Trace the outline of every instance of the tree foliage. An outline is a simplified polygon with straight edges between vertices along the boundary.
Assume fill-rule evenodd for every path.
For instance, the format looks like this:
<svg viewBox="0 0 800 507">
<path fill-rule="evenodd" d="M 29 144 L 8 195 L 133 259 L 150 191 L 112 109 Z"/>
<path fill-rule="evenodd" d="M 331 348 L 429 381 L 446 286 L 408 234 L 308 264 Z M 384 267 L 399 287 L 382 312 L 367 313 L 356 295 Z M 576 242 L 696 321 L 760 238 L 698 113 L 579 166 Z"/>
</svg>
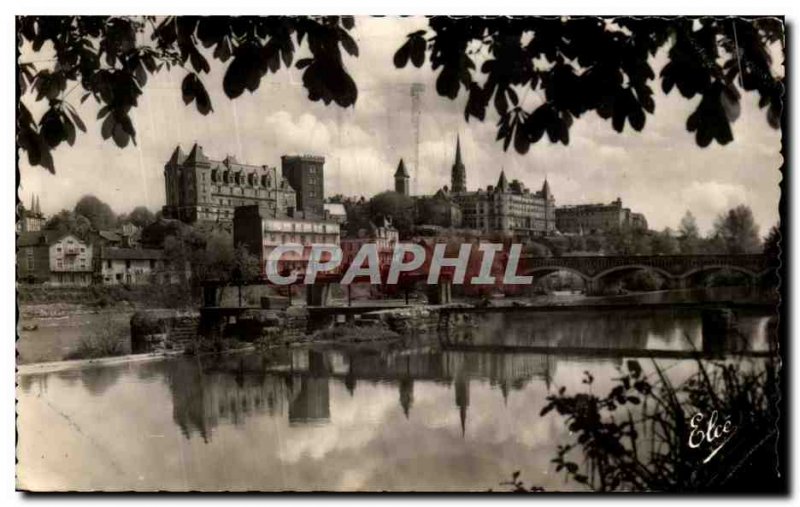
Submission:
<svg viewBox="0 0 800 507">
<path fill-rule="evenodd" d="M 755 222 L 751 209 L 744 205 L 740 205 L 718 216 L 714 224 L 713 236 L 720 244 L 726 253 L 734 254 L 753 253 L 759 253 L 762 249 L 758 226 Z"/>
<path fill-rule="evenodd" d="M 87 238 L 92 229 L 92 224 L 85 216 L 79 215 L 69 210 L 63 210 L 49 218 L 44 226 L 44 230 L 49 230 L 56 231 L 60 234 L 64 234 L 68 233 L 77 235 L 81 239 Z"/>
<path fill-rule="evenodd" d="M 491 105 L 498 114 L 497 139 L 523 153 L 546 136 L 550 141 L 568 144 L 572 122 L 592 110 L 612 124 L 614 131 L 643 130 L 648 114 L 654 114 L 653 84 L 657 77 L 648 60 L 661 48 L 668 48 L 668 61 L 660 75 L 662 89 L 668 94 L 675 88 L 685 98 L 702 97 L 686 125 L 700 146 L 729 143 L 733 138 L 730 124 L 738 118 L 741 98 L 736 83 L 747 92 L 755 92 L 771 126 L 779 127 L 782 110 L 783 78 L 774 75 L 768 45 L 783 42 L 783 24 L 776 18 L 617 18 L 465 17 L 429 17 L 429 29 L 412 32 L 394 55 L 394 66 L 424 65 L 427 58 L 437 75 L 436 88 L 440 95 L 454 100 L 463 90 L 468 98 L 464 118 L 484 120 Z M 18 62 L 17 71 L 19 97 L 30 91 L 37 101 L 47 101 L 47 111 L 37 120 L 21 100 L 17 111 L 17 142 L 31 163 L 55 171 L 51 150 L 65 142 L 72 147 L 78 131 L 87 132 L 70 96 L 79 86 L 81 103 L 91 98 L 100 106 L 101 136 L 122 148 L 136 142 L 136 129 L 131 116 L 152 74 L 177 68 L 184 73 L 181 88 L 184 103 L 206 115 L 214 110 L 202 76 L 210 72 L 209 58 L 227 65 L 221 87 L 231 100 L 258 89 L 262 78 L 292 66 L 303 71 L 302 82 L 310 100 L 347 107 L 356 103 L 358 87 L 343 64 L 343 52 L 357 58 L 360 49 L 350 33 L 356 23 L 353 17 L 197 17 L 26 16 L 18 18 L 18 45 L 29 44 L 35 54 L 54 57 L 43 66 L 39 60 Z M 542 98 L 534 108 L 524 101 L 529 92 Z M 295 52 L 304 45 L 311 56 L 295 60 Z"/>
<path fill-rule="evenodd" d="M 155 215 L 145 206 L 136 206 L 124 219 L 139 227 L 145 227 L 156 221 Z"/>
<path fill-rule="evenodd" d="M 382 216 L 386 216 L 391 218 L 400 235 L 401 239 L 409 236 L 414 226 L 415 218 L 414 202 L 411 197 L 392 191 L 386 191 L 373 196 L 368 203 L 368 217 L 375 218 Z"/>
<path fill-rule="evenodd" d="M 45 66 L 33 61 L 19 61 L 17 76 L 20 97 L 31 90 L 37 101 L 47 101 L 48 109 L 37 122 L 22 101 L 18 104 L 17 125 L 17 143 L 27 154 L 29 163 L 55 171 L 51 151 L 65 141 L 72 147 L 76 137 L 76 129 L 86 132 L 85 124 L 68 98 L 76 86 L 82 89 L 81 102 L 91 98 L 101 106 L 97 120 L 101 120 L 102 139 L 111 139 L 120 148 L 136 142 L 136 130 L 131 117 L 151 75 L 178 67 L 186 73 L 181 86 L 184 103 L 194 105 L 201 114 L 207 115 L 213 108 L 201 76 L 211 71 L 207 56 L 227 64 L 222 86 L 227 96 L 233 100 L 245 91 L 255 92 L 266 75 L 293 66 L 303 70 L 302 80 L 310 100 L 347 107 L 356 102 L 357 87 L 343 66 L 342 50 L 353 56 L 358 56 L 358 46 L 348 32 L 355 26 L 353 17 L 208 17 L 186 16 L 158 19 L 152 17 L 50 16 L 25 16 L 18 18 L 18 44 L 28 43 L 36 54 L 53 52 L 54 63 Z M 303 44 L 311 56 L 294 61 L 295 50 Z"/>
<path fill-rule="evenodd" d="M 679 249 L 681 254 L 694 254 L 698 251 L 701 239 L 700 238 L 700 233 L 694 216 L 691 211 L 687 210 L 679 225 L 678 234 Z"/>
<path fill-rule="evenodd" d="M 116 215 L 108 204 L 93 195 L 85 195 L 75 204 L 74 213 L 87 218 L 95 231 L 108 230 L 115 227 L 117 219 Z"/>
<path fill-rule="evenodd" d="M 429 29 L 411 33 L 393 57 L 396 67 L 404 67 L 410 62 L 420 68 L 428 57 L 432 70 L 439 71 L 435 86 L 439 95 L 455 100 L 463 90 L 468 96 L 463 117 L 483 120 L 492 106 L 499 117 L 497 136 L 506 150 L 513 141 L 516 151 L 523 154 L 546 134 L 550 142 L 569 144 L 569 130 L 575 120 L 592 111 L 611 123 L 616 132 L 624 132 L 626 125 L 635 131 L 643 130 L 648 114 L 654 114 L 653 84 L 657 77 L 648 60 L 662 48 L 668 47 L 668 61 L 659 75 L 664 93 L 677 89 L 684 98 L 702 97 L 695 110 L 687 119 L 686 127 L 701 148 L 714 141 L 724 145 L 733 140 L 731 125 L 739 115 L 741 97 L 736 85 L 759 94 L 759 106 L 766 109 L 767 122 L 776 129 L 780 124 L 783 90 L 782 79 L 774 75 L 768 45 L 782 40 L 783 26 L 777 18 L 635 18 L 553 17 L 436 17 L 429 18 Z M 533 107 L 524 102 L 528 93 L 541 97 Z"/>
</svg>

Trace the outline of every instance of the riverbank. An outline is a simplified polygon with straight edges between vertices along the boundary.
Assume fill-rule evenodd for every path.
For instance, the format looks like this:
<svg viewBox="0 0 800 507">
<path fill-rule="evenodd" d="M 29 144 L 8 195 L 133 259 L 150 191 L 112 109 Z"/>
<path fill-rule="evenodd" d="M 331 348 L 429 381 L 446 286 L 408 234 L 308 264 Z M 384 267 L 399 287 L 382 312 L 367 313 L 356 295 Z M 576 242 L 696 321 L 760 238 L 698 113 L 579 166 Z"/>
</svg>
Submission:
<svg viewBox="0 0 800 507">
<path fill-rule="evenodd" d="M 33 298 L 31 291 L 20 290 L 20 316 L 17 346 L 17 365 L 56 362 L 72 357 L 85 339 L 109 327 L 125 327 L 130 337 L 130 320 L 137 311 L 154 310 L 153 306 L 159 299 L 148 301 L 143 299 L 147 292 L 116 287 L 99 293 L 107 295 L 117 291 L 126 296 L 110 305 L 98 307 L 95 299 L 77 303 L 74 299 L 91 293 L 91 288 L 73 289 L 51 289 Z M 589 297 L 579 293 L 562 293 L 531 297 L 505 297 L 467 300 L 461 303 L 486 311 L 523 311 L 527 309 L 543 311 L 578 311 L 582 310 L 609 311 L 621 308 L 644 308 L 683 307 L 706 303 L 725 302 L 744 307 L 752 304 L 766 309 L 778 302 L 767 298 L 760 291 L 745 287 L 723 288 L 626 294 L 622 295 Z M 279 340 L 283 345 L 296 340 L 306 343 L 322 340 L 322 336 L 311 331 L 298 330 L 298 336 L 288 340 Z M 45 298 L 53 297 L 58 292 L 69 301 L 42 302 L 40 296 Z M 133 352 L 129 338 L 118 353 L 129 355 Z M 274 332 L 280 335 L 287 322 L 277 321 Z M 373 306 L 374 300 L 356 301 L 354 306 Z M 425 309 L 427 305 L 420 303 L 411 307 Z M 397 306 L 403 306 L 403 300 L 396 300 Z M 303 312 L 303 306 L 296 309 Z"/>
</svg>

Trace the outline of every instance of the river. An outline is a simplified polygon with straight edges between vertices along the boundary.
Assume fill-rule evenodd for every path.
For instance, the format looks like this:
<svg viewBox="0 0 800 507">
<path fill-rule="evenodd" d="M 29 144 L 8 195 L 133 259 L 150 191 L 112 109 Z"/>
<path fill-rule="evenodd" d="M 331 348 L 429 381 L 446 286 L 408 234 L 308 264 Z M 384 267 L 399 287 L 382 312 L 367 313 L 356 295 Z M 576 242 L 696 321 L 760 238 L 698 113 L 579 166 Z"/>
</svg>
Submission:
<svg viewBox="0 0 800 507">
<path fill-rule="evenodd" d="M 557 413 L 539 416 L 547 395 L 563 386 L 570 392 L 582 391 L 584 370 L 596 378 L 594 390 L 606 390 L 626 358 L 617 354 L 578 354 L 581 347 L 652 351 L 681 351 L 703 346 L 700 315 L 694 310 L 630 311 L 485 314 L 458 342 L 464 344 L 556 347 L 551 354 L 494 351 L 444 350 L 437 337 L 420 337 L 399 343 L 369 344 L 356 347 L 314 346 L 211 357 L 181 357 L 18 376 L 18 487 L 35 490 L 224 490 L 427 491 L 502 490 L 501 483 L 519 469 L 526 482 L 554 490 L 582 490 L 556 473 L 551 462 L 558 443 L 569 435 Z M 767 350 L 768 315 L 744 312 L 739 321 L 742 336 L 727 348 Z M 657 362 L 671 376 L 687 375 L 697 366 L 694 360 L 671 357 Z"/>
</svg>

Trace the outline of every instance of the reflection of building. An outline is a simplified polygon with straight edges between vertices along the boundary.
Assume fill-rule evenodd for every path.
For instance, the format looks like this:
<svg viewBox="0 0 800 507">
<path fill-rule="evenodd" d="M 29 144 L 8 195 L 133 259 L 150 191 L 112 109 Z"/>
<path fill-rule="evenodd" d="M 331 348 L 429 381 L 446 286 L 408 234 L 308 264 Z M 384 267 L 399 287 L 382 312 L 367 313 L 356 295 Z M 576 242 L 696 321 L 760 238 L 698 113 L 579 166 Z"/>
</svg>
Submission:
<svg viewBox="0 0 800 507">
<path fill-rule="evenodd" d="M 624 208 L 621 199 L 617 199 L 609 204 L 586 204 L 570 206 L 563 206 L 556 209 L 556 223 L 558 230 L 565 233 L 580 234 L 589 234 L 621 229 L 626 227 L 639 230 L 646 230 L 648 226 L 644 215 L 631 212 L 630 208 Z"/>
<path fill-rule="evenodd" d="M 279 376 L 267 375 L 262 371 L 242 371 L 241 364 L 232 364 L 226 369 L 220 365 L 208 372 L 195 361 L 180 360 L 169 365 L 166 374 L 173 404 L 173 419 L 188 439 L 196 431 L 206 442 L 211 439 L 214 428 L 223 423 L 242 424 L 247 417 L 260 414 L 276 416 L 286 414 L 288 402 L 297 395 L 292 390 L 292 379 Z"/>
<path fill-rule="evenodd" d="M 284 176 L 279 173 L 275 167 L 249 165 L 240 163 L 231 155 L 220 161 L 213 160 L 204 155 L 202 147 L 196 144 L 186 156 L 178 145 L 164 168 L 167 203 L 163 210 L 165 218 L 177 218 L 188 223 L 199 221 L 215 221 L 230 222 L 233 218 L 234 207 L 246 205 L 258 205 L 273 212 L 283 213 L 296 207 L 295 191 Z"/>
<path fill-rule="evenodd" d="M 288 416 L 290 424 L 305 424 L 324 423 L 330 420 L 330 408 L 329 379 L 325 377 L 304 377 L 300 379 L 300 387 L 299 391 L 291 401 L 288 411 Z"/>
<path fill-rule="evenodd" d="M 455 398 L 455 403 L 459 410 L 462 436 L 465 436 L 467 414 L 470 401 L 470 384 L 469 379 L 459 375 L 454 384 Z"/>
<path fill-rule="evenodd" d="M 414 379 L 410 377 L 404 378 L 399 381 L 399 400 L 404 413 L 407 419 L 409 416 L 414 399 Z"/>
</svg>

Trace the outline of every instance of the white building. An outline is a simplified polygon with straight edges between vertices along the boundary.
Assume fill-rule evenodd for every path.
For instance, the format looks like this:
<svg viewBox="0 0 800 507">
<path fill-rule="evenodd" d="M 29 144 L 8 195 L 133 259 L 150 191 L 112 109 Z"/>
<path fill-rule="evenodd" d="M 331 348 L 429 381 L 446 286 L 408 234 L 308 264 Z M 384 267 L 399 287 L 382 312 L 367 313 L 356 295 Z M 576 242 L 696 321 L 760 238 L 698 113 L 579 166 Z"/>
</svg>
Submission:
<svg viewBox="0 0 800 507">
<path fill-rule="evenodd" d="M 110 285 L 122 284 L 129 285 L 145 284 L 154 281 L 154 274 L 164 272 L 163 250 L 145 249 L 111 248 L 102 248 L 100 252 L 100 266 L 99 273 L 103 284 Z"/>
<path fill-rule="evenodd" d="M 281 257 L 281 267 L 294 271 L 304 269 L 309 258 L 312 245 L 340 245 L 340 224 L 334 221 L 301 218 L 283 215 L 272 215 L 258 206 L 243 206 L 236 208 L 234 216 L 234 246 L 245 245 L 250 253 L 259 256 L 262 270 L 270 253 L 279 245 L 300 245 L 304 247 L 301 254 L 287 253 Z"/>
<path fill-rule="evenodd" d="M 71 234 L 66 234 L 51 242 L 49 246 L 49 260 L 50 274 L 49 285 L 88 285 L 92 283 L 93 263 L 93 247 Z"/>
</svg>

